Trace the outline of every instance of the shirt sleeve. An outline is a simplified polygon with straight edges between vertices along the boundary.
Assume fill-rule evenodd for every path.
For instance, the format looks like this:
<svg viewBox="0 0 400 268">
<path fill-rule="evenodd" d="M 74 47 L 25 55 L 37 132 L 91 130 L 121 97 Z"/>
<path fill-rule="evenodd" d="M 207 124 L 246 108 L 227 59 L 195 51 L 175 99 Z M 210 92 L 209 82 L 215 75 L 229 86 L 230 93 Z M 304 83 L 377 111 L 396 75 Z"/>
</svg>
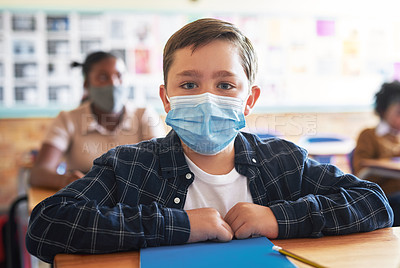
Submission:
<svg viewBox="0 0 400 268">
<path fill-rule="evenodd" d="M 386 227 L 392 226 L 393 222 L 393 211 L 389 205 L 386 197 L 382 190 L 377 184 L 359 179 L 351 174 L 345 174 L 333 165 L 320 164 L 313 160 L 306 158 L 300 181 L 290 184 L 292 195 L 300 197 L 293 199 L 289 198 L 275 202 L 270 207 L 277 219 L 279 228 L 279 238 L 307 237 L 320 237 L 324 235 L 341 235 L 359 232 L 364 232 Z"/>
<path fill-rule="evenodd" d="M 154 201 L 147 204 L 140 204 L 139 190 L 127 193 L 137 200 L 136 204 L 128 204 L 120 201 L 122 196 L 126 195 L 123 188 L 117 185 L 117 178 L 112 166 L 112 159 L 108 153 L 95 160 L 93 168 L 86 176 L 76 181 L 51 197 L 38 204 L 32 212 L 26 238 L 26 245 L 29 252 L 45 262 L 52 262 L 56 254 L 63 253 L 85 253 L 96 254 L 132 250 L 147 247 L 185 243 L 189 239 L 190 227 L 188 216 L 184 210 L 165 207 Z"/>
<path fill-rule="evenodd" d="M 51 145 L 57 148 L 63 152 L 65 152 L 68 148 L 71 138 L 72 125 L 69 121 L 67 112 L 62 111 L 59 114 L 54 120 L 51 124 L 49 128 L 43 141 L 43 143 L 46 143 Z"/>
<path fill-rule="evenodd" d="M 358 138 L 356 147 L 355 147 L 353 155 L 353 163 L 354 173 L 357 174 L 361 171 L 362 167 L 361 164 L 362 160 L 367 159 L 369 159 L 378 158 L 377 143 L 376 139 L 374 139 L 373 130 L 368 130 L 368 129 L 361 132 Z"/>
</svg>

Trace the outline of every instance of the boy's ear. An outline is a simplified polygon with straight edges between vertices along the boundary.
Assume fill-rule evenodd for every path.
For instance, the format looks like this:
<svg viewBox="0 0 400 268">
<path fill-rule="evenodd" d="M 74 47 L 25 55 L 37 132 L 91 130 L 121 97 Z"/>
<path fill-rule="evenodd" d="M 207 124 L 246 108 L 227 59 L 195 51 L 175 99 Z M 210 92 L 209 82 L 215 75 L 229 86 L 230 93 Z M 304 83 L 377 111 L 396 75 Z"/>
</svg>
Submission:
<svg viewBox="0 0 400 268">
<path fill-rule="evenodd" d="M 253 86 L 251 89 L 251 93 L 247 99 L 245 106 L 244 115 L 246 116 L 250 114 L 254 106 L 260 95 L 260 88 L 257 86 Z"/>
<path fill-rule="evenodd" d="M 171 110 L 170 105 L 170 103 L 167 98 L 167 93 L 166 89 L 164 85 L 160 85 L 159 91 L 159 95 L 161 99 L 161 100 L 163 103 L 165 112 L 167 113 Z"/>
</svg>

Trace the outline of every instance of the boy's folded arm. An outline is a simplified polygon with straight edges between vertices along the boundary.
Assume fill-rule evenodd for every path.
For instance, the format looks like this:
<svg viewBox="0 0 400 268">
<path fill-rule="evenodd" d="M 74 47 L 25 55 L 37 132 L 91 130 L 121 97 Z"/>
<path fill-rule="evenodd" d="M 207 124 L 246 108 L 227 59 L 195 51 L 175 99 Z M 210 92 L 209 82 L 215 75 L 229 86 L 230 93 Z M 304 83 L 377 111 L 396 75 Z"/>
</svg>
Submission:
<svg viewBox="0 0 400 268">
<path fill-rule="evenodd" d="M 345 175 L 340 179 L 344 181 L 337 183 L 336 187 L 333 187 L 330 193 L 316 194 L 309 194 L 294 201 L 278 201 L 272 205 L 270 207 L 278 221 L 279 233 L 279 238 L 306 237 L 319 237 L 325 235 L 342 235 L 357 232 L 364 232 L 392 226 L 393 221 L 393 211 L 389 205 L 386 197 L 378 185 L 370 182 L 359 180 L 351 175 Z"/>
<path fill-rule="evenodd" d="M 140 205 L 136 207 L 132 207 L 119 203 L 112 207 L 100 206 L 94 201 L 78 200 L 66 197 L 61 194 L 56 195 L 44 201 L 37 206 L 32 213 L 26 239 L 27 248 L 30 253 L 47 262 L 52 262 L 56 254 L 65 253 L 89 253 L 93 254 L 132 250 L 145 247 L 185 243 L 188 239 L 190 234 L 190 225 L 186 211 L 169 208 L 164 208 L 155 202 L 149 205 Z"/>
</svg>

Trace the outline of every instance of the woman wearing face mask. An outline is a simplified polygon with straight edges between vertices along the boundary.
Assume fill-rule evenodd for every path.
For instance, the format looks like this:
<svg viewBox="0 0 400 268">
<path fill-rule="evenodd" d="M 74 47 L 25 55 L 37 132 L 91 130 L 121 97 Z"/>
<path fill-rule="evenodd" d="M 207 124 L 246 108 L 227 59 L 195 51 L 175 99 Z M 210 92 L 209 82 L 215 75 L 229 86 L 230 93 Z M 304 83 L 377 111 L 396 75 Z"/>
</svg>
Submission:
<svg viewBox="0 0 400 268">
<path fill-rule="evenodd" d="M 84 79 L 84 85 L 85 95 L 80 106 L 72 111 L 62 111 L 53 122 L 43 142 L 30 176 L 30 185 L 58 189 L 83 176 L 91 168 L 93 160 L 117 145 L 130 144 L 165 135 L 164 125 L 157 114 L 153 110 L 135 107 L 127 102 L 128 90 L 123 84 L 122 77 L 125 67 L 122 61 L 112 54 L 100 51 L 88 55 L 83 64 L 73 62 L 72 67 L 81 66 Z M 64 159 L 66 166 L 66 174 L 58 174 L 57 169 Z"/>
</svg>

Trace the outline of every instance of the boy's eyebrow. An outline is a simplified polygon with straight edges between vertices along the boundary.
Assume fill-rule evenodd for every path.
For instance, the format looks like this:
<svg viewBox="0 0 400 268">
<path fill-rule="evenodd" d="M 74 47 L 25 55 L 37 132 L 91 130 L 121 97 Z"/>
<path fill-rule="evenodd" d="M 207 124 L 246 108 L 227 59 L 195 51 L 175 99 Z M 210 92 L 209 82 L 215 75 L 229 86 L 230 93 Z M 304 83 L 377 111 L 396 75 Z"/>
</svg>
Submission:
<svg viewBox="0 0 400 268">
<path fill-rule="evenodd" d="M 196 77 L 200 77 L 198 78 L 202 77 L 202 74 L 199 72 L 195 70 L 185 70 L 177 74 L 177 76 L 183 76 Z"/>
<path fill-rule="evenodd" d="M 233 73 L 228 71 L 223 70 L 221 71 L 215 72 L 212 77 L 215 78 L 224 77 L 228 77 L 237 76 Z"/>
<path fill-rule="evenodd" d="M 185 70 L 177 74 L 177 76 L 185 76 L 201 78 L 203 75 L 199 72 L 196 70 Z M 230 77 L 235 76 L 235 74 L 231 72 L 223 70 L 222 70 L 214 73 L 213 72 L 212 78 L 226 77 Z"/>
</svg>

